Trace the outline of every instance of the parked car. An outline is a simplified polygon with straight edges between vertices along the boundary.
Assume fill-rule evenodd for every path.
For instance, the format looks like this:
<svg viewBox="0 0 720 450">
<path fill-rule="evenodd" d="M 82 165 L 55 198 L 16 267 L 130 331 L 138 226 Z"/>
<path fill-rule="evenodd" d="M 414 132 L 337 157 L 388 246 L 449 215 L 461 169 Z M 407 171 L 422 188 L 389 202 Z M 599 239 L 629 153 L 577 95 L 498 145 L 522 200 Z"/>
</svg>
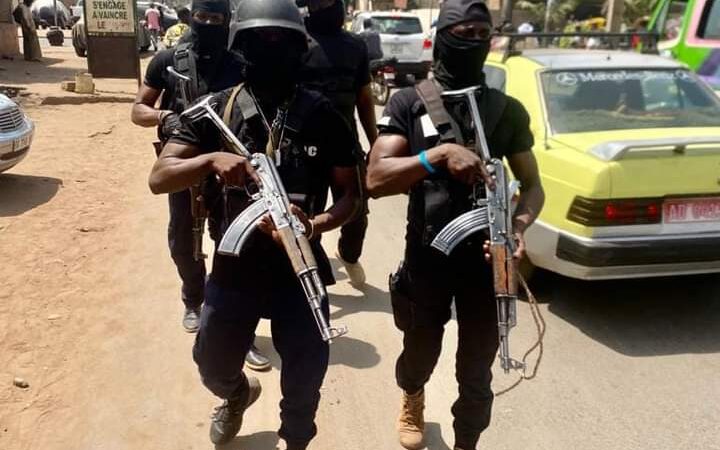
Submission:
<svg viewBox="0 0 720 450">
<path fill-rule="evenodd" d="M 664 55 L 678 59 L 702 76 L 716 90 L 720 90 L 720 2 L 711 0 L 660 0 L 655 3 L 655 8 L 648 27 L 659 34 L 661 39 L 659 46 Z"/>
<path fill-rule="evenodd" d="M 396 71 L 396 83 L 402 83 L 409 84 L 427 78 L 431 63 L 431 54 L 428 50 L 432 48 L 432 42 L 424 35 L 419 17 L 411 13 L 389 12 L 362 12 L 355 15 L 351 28 L 352 32 L 358 33 L 369 30 L 379 31 L 384 58 L 396 58 L 398 62 L 395 67 Z"/>
<path fill-rule="evenodd" d="M 55 3 L 53 0 L 35 0 L 31 7 L 31 12 L 37 28 L 47 28 L 51 26 L 57 26 L 62 29 L 70 29 L 73 23 L 70 10 L 59 0 Z M 57 5 L 57 25 L 55 22 L 55 4 Z"/>
<path fill-rule="evenodd" d="M 76 54 L 81 57 L 85 57 L 87 53 L 87 48 L 88 48 L 85 22 L 83 16 L 72 26 L 72 41 Z M 144 52 L 148 50 L 151 44 L 149 32 L 146 27 L 138 23 L 138 40 L 137 44 L 139 52 Z"/>
<path fill-rule="evenodd" d="M 5 95 L 0 94 L 0 172 L 3 172 L 18 164 L 28 153 L 31 145 L 34 133 L 34 124 L 24 113 L 18 105 Z"/>
<path fill-rule="evenodd" d="M 547 200 L 539 219 L 527 232 L 527 255 L 533 265 L 570 277 L 591 280 L 720 272 L 720 100 L 706 83 L 683 64 L 658 56 L 630 52 L 547 49 L 536 49 L 506 58 L 492 52 L 486 66 L 487 82 L 520 100 L 528 110 L 535 139 L 534 153 L 538 162 Z"/>
</svg>

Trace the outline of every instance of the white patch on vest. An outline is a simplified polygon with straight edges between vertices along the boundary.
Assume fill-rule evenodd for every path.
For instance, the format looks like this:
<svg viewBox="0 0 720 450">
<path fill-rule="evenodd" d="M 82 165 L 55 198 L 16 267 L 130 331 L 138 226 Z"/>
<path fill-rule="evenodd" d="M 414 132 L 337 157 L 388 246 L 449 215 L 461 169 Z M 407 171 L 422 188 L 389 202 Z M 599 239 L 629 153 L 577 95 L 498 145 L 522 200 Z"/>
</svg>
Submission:
<svg viewBox="0 0 720 450">
<path fill-rule="evenodd" d="M 424 114 L 426 115 L 421 116 L 420 120 L 423 132 L 424 137 L 427 138 L 440 135 L 439 134 L 428 114 Z"/>
<path fill-rule="evenodd" d="M 316 146 L 308 146 L 310 147 L 305 147 L 306 152 L 308 156 L 313 157 L 317 156 L 318 150 Z"/>
<path fill-rule="evenodd" d="M 391 120 L 389 116 L 384 116 L 377 120 L 377 125 L 382 126 L 389 126 L 390 124 L 390 120 Z"/>
</svg>

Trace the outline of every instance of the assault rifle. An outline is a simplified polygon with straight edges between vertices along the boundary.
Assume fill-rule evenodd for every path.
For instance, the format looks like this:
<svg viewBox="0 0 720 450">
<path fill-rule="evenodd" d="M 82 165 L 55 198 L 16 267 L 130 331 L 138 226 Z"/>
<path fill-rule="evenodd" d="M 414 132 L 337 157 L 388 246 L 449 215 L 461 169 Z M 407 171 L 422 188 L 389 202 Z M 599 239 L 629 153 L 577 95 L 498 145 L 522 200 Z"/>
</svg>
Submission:
<svg viewBox="0 0 720 450">
<path fill-rule="evenodd" d="M 193 240 L 193 257 L 195 261 L 199 261 L 208 257 L 203 251 L 203 238 L 205 227 L 205 223 L 208 215 L 203 196 L 199 185 L 194 185 L 190 187 L 191 203 L 191 213 L 193 220 L 192 232 Z M 178 89 L 184 110 L 188 108 L 193 100 L 190 87 L 191 78 L 176 71 L 173 66 L 167 66 L 166 70 L 169 74 L 177 79 L 177 83 Z"/>
<path fill-rule="evenodd" d="M 227 148 L 231 151 L 249 160 L 259 180 L 256 186 L 244 187 L 253 201 L 231 224 L 226 231 L 218 247 L 218 253 L 226 255 L 239 256 L 240 252 L 250 235 L 256 228 L 263 215 L 269 214 L 280 238 L 284 249 L 301 284 L 323 340 L 330 342 L 348 332 L 345 327 L 335 328 L 330 326 L 322 311 L 322 303 L 327 297 L 326 289 L 319 275 L 317 264 L 310 244 L 305 234 L 305 228 L 296 215 L 292 211 L 290 202 L 274 163 L 265 153 L 250 153 L 212 108 L 210 102 L 212 97 L 208 97 L 181 114 L 181 120 L 188 123 L 207 118 L 218 129 Z"/>
<path fill-rule="evenodd" d="M 432 246 L 448 256 L 455 247 L 467 237 L 476 232 L 489 227 L 490 247 L 494 277 L 494 286 L 497 304 L 498 326 L 500 346 L 500 364 L 506 374 L 512 369 L 522 370 L 525 364 L 510 357 L 509 344 L 509 333 L 511 328 L 515 326 L 517 321 L 516 306 L 518 281 L 513 256 L 515 245 L 512 229 L 512 220 L 513 208 L 511 203 L 512 197 L 520 184 L 516 181 L 509 183 L 502 160 L 491 157 L 479 111 L 476 95 L 481 88 L 476 86 L 460 90 L 447 91 L 442 94 L 442 98 L 454 101 L 462 100 L 468 103 L 475 135 L 475 151 L 481 158 L 489 173 L 497 182 L 494 190 L 487 188 L 485 198 L 479 195 L 482 186 L 478 185 L 474 187 L 474 204 L 472 210 L 460 215 L 444 227 L 432 242 Z"/>
</svg>

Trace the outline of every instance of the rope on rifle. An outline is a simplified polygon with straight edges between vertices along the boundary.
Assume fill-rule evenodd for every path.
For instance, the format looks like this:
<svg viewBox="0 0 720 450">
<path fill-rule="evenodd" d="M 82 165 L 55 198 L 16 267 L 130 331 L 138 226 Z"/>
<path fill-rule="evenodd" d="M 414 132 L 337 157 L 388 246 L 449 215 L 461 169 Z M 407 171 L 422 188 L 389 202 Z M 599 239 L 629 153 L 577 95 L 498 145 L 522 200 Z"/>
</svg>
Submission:
<svg viewBox="0 0 720 450">
<path fill-rule="evenodd" d="M 503 395 L 519 386 L 525 380 L 530 380 L 536 377 L 543 356 L 544 348 L 543 341 L 546 329 L 546 323 L 541 313 L 537 300 L 531 291 L 523 276 L 519 274 L 520 282 L 527 295 L 530 308 L 537 331 L 537 340 L 525 353 L 521 361 L 525 367 L 522 371 L 518 371 L 521 377 L 510 386 L 495 393 L 496 397 Z M 528 358 L 536 349 L 538 355 L 531 373 L 528 375 L 526 362 Z"/>
</svg>

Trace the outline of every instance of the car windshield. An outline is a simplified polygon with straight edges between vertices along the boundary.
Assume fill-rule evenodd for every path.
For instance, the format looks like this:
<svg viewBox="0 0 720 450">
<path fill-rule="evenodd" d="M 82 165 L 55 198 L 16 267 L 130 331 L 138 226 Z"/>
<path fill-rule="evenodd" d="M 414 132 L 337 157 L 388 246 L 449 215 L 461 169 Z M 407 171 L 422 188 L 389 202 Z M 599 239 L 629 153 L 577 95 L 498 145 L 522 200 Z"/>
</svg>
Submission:
<svg viewBox="0 0 720 450">
<path fill-rule="evenodd" d="M 412 17 L 372 17 L 372 29 L 384 34 L 396 34 L 400 35 L 417 34 L 422 33 L 422 27 L 418 18 Z"/>
<path fill-rule="evenodd" d="M 720 126 L 720 103 L 713 93 L 692 74 L 685 69 L 647 70 L 594 70 L 550 71 L 543 73 L 541 77 L 549 121 L 553 131 L 557 133 L 591 132 L 596 131 L 651 128 Z"/>
</svg>

